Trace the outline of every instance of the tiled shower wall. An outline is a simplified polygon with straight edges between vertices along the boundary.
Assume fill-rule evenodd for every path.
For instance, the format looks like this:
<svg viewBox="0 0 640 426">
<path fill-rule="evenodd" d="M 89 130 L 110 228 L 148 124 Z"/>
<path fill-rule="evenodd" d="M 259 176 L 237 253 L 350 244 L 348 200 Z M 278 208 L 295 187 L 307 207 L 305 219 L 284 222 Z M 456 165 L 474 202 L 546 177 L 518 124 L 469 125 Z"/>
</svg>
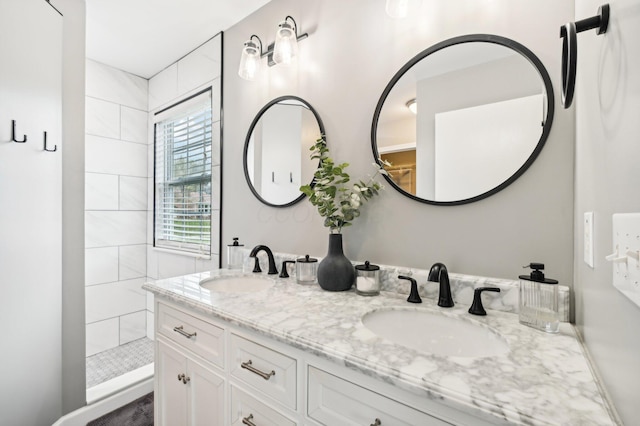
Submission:
<svg viewBox="0 0 640 426">
<path fill-rule="evenodd" d="M 149 80 L 149 109 L 151 118 L 155 113 L 211 86 L 212 92 L 212 232 L 211 238 L 212 250 L 210 258 L 205 258 L 153 248 L 153 219 L 151 206 L 147 219 L 147 274 L 149 279 L 159 279 L 205 271 L 218 268 L 219 256 L 220 191 L 221 167 L 220 155 L 221 139 L 220 131 L 221 109 L 222 33 L 214 37 L 156 75 Z M 149 292 L 147 304 L 148 314 L 147 318 L 148 336 L 152 338 L 153 322 L 153 296 Z M 149 153 L 149 194 L 153 193 L 153 148 L 152 144 Z M 153 202 L 150 196 L 150 207 Z"/>
<path fill-rule="evenodd" d="M 148 157 L 148 81 L 144 79 L 93 61 L 86 62 L 86 151 L 85 238 L 86 260 L 85 284 L 86 306 L 86 348 L 88 356 L 146 336 L 146 294 L 141 288 L 146 276 Z"/>
<path fill-rule="evenodd" d="M 220 186 L 220 147 L 222 34 L 219 34 L 148 80 L 88 59 L 86 67 L 86 187 L 85 215 L 86 281 L 86 326 L 87 357 L 145 336 L 153 338 L 153 297 L 141 289 L 145 281 L 209 270 L 217 268 L 219 256 Z M 175 252 L 158 250 L 153 247 L 153 145 L 151 119 L 154 113 L 208 87 L 212 87 L 213 124 L 212 137 L 212 253 L 209 259 Z"/>
</svg>

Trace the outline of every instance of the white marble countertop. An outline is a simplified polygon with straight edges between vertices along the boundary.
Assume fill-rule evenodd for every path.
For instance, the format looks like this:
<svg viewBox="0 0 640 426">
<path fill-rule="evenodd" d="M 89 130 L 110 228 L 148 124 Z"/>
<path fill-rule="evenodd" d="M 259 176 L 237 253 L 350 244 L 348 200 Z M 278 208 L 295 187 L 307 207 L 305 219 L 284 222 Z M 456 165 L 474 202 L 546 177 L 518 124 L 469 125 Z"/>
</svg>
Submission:
<svg viewBox="0 0 640 426">
<path fill-rule="evenodd" d="M 198 312 L 222 319 L 351 368 L 414 393 L 497 423 L 532 425 L 614 425 L 573 328 L 570 324 L 562 323 L 560 334 L 552 335 L 519 324 L 517 314 L 489 310 L 485 318 L 467 314 L 468 305 L 440 309 L 432 299 L 423 298 L 421 305 L 407 304 L 405 295 L 386 292 L 374 297 L 362 297 L 351 291 L 337 293 L 324 291 L 317 285 L 299 285 L 294 278 L 276 279 L 273 287 L 254 293 L 214 293 L 199 286 L 200 280 L 215 276 L 240 275 L 240 271 L 218 270 L 146 283 L 143 288 Z M 490 327 L 505 338 L 511 350 L 506 355 L 481 358 L 444 357 L 419 352 L 378 337 L 364 326 L 361 319 L 364 314 L 380 309 L 418 309 L 456 317 Z"/>
</svg>

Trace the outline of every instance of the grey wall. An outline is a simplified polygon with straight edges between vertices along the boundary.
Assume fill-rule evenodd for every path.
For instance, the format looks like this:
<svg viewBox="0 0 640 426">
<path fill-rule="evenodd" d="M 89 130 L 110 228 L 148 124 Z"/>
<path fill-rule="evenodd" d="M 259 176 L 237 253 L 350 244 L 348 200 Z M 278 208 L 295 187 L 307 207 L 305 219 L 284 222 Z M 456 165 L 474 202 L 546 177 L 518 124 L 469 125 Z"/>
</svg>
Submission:
<svg viewBox="0 0 640 426">
<path fill-rule="evenodd" d="M 473 33 L 492 33 L 511 38 L 530 48 L 546 66 L 552 78 L 557 98 L 555 120 L 547 144 L 532 167 L 510 187 L 486 200 L 458 207 L 439 207 L 419 203 L 402 196 L 390 187 L 363 208 L 363 214 L 353 226 L 344 230 L 346 254 L 352 259 L 425 268 L 437 261 L 445 262 L 454 272 L 498 277 L 513 278 L 522 272 L 521 266 L 531 261 L 546 262 L 548 275 L 571 286 L 573 275 L 573 157 L 574 115 L 560 109 L 558 92 L 560 71 L 558 27 L 573 19 L 574 0 L 549 0 L 522 2 L 503 0 L 480 2 L 475 0 L 424 2 L 404 20 L 393 20 L 384 14 L 384 3 L 365 0 L 274 0 L 224 33 L 224 56 L 223 243 L 228 244 L 235 235 L 248 247 L 263 242 L 277 251 L 324 256 L 327 249 L 327 230 L 313 207 L 306 200 L 291 208 L 275 209 L 261 204 L 250 193 L 242 172 L 243 142 L 252 119 L 261 107 L 275 97 L 287 94 L 301 96 L 317 109 L 324 122 L 331 154 L 338 161 L 350 162 L 349 171 L 355 179 L 373 171 L 369 133 L 375 105 L 388 81 L 405 62 L 430 45 L 451 37 Z M 256 33 L 266 45 L 272 42 L 277 24 L 287 15 L 292 15 L 309 38 L 300 42 L 300 60 L 297 68 L 272 67 L 253 83 L 240 79 L 237 72 L 243 42 Z"/>
<path fill-rule="evenodd" d="M 68 413 L 86 404 L 85 361 L 85 325 L 84 264 L 84 153 L 85 32 L 85 0 L 56 0 L 51 3 L 61 10 L 64 16 L 63 39 L 63 128 L 64 148 L 62 152 L 63 169 L 62 174 L 62 353 L 62 381 L 61 386 L 62 414 Z"/>
<path fill-rule="evenodd" d="M 611 4 L 611 20 L 606 35 L 596 36 L 594 31 L 578 35 L 578 72 L 575 104 L 576 120 L 575 243 L 575 284 L 576 322 L 599 371 L 625 424 L 638 424 L 638 396 L 640 392 L 640 334 L 637 327 L 640 322 L 640 309 L 612 286 L 612 265 L 603 258 L 612 252 L 612 214 L 639 212 L 640 154 L 638 113 L 640 109 L 640 51 L 636 43 L 640 38 L 640 0 L 613 0 Z M 594 269 L 583 263 L 583 213 L 594 211 Z M 576 20 L 594 15 L 602 2 L 594 0 L 576 0 Z"/>
</svg>

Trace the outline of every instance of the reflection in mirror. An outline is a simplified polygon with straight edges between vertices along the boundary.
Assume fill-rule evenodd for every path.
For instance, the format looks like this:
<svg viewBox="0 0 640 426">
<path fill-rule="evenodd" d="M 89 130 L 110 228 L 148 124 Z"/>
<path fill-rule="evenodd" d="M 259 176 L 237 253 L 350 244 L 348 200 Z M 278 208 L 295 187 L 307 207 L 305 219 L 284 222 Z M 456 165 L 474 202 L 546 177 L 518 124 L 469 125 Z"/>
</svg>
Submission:
<svg viewBox="0 0 640 426">
<path fill-rule="evenodd" d="M 392 163 L 387 179 L 399 190 L 414 199 L 431 204 L 463 204 L 484 198 L 504 188 L 525 171 L 541 150 L 550 129 L 553 115 L 553 94 L 549 77 L 540 61 L 526 48 L 511 40 L 496 36 L 474 35 L 447 40 L 422 52 L 405 65 L 394 77 L 386 88 L 377 106 L 372 128 L 372 144 L 374 155 Z"/>
<path fill-rule="evenodd" d="M 245 141 L 244 154 L 244 166 L 245 176 L 252 192 L 261 202 L 274 207 L 287 207 L 299 201 L 305 196 L 299 190 L 300 186 L 312 182 L 314 173 L 317 167 L 317 160 L 310 160 L 309 149 L 324 133 L 324 128 L 321 120 L 316 111 L 303 99 L 293 96 L 284 96 L 271 101 L 260 110 L 252 122 Z"/>
</svg>

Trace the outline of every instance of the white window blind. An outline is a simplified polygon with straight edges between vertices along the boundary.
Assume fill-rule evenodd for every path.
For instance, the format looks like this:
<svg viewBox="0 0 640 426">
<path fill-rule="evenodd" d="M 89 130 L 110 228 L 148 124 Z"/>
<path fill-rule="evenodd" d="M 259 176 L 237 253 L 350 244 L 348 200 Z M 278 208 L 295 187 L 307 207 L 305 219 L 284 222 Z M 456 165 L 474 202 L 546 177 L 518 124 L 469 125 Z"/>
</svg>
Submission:
<svg viewBox="0 0 640 426">
<path fill-rule="evenodd" d="M 155 116 L 155 168 L 154 179 L 155 197 L 154 220 L 154 246 L 186 251 L 209 255 L 211 251 L 211 210 L 212 190 L 211 173 L 211 146 L 212 124 L 211 92 L 208 91 L 161 112 Z"/>
</svg>

